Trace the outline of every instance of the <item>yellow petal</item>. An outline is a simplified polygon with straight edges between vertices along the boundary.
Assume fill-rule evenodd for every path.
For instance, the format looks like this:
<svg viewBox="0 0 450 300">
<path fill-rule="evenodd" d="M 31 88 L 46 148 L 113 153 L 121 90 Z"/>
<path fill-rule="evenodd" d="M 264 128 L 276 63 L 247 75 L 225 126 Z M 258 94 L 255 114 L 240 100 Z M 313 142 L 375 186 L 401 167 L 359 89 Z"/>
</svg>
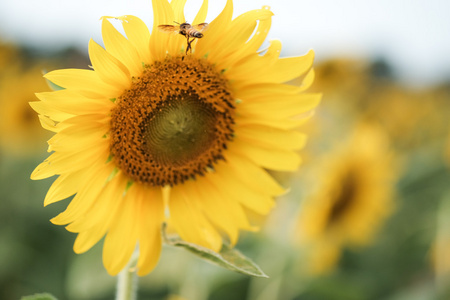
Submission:
<svg viewBox="0 0 450 300">
<path fill-rule="evenodd" d="M 259 49 L 266 38 L 269 32 L 272 21 L 271 17 L 260 20 L 258 20 L 257 27 L 254 32 L 252 38 L 239 48 L 239 51 L 234 51 L 229 54 L 223 61 L 218 61 L 217 65 L 219 69 L 227 69 L 232 68 L 237 62 L 241 61 L 243 57 L 247 57 L 256 55 L 257 50 Z M 246 81 L 237 81 L 237 83 L 241 83 L 246 84 Z"/>
<path fill-rule="evenodd" d="M 136 217 L 139 212 L 139 201 L 135 197 L 133 186 L 132 186 L 125 196 L 120 200 L 120 208 L 115 215 L 105 239 L 103 249 L 103 262 L 110 275 L 115 276 L 123 269 L 129 260 L 136 246 L 138 237 L 138 221 Z"/>
<path fill-rule="evenodd" d="M 40 115 L 38 115 L 41 126 L 45 129 L 53 132 L 57 132 L 59 130 L 56 126 L 56 124 L 53 120 L 46 116 Z"/>
<path fill-rule="evenodd" d="M 49 189 L 46 195 L 44 202 L 44 206 L 54 203 L 67 198 L 73 195 L 78 191 L 79 187 L 83 184 L 87 174 L 85 169 L 80 171 L 72 173 L 61 175 L 54 181 L 52 185 Z"/>
<path fill-rule="evenodd" d="M 254 226 L 250 225 L 246 214 L 239 200 L 231 198 L 228 194 L 221 189 L 221 186 L 218 182 L 221 178 L 215 175 L 219 172 L 228 172 L 230 169 L 227 162 L 220 161 L 216 166 L 216 170 L 208 174 L 208 176 L 203 177 L 205 181 L 205 185 L 206 187 L 208 182 L 211 187 L 211 194 L 215 194 L 214 197 L 218 197 L 228 208 L 233 217 L 235 223 L 240 229 L 249 230 L 255 230 Z M 199 188 L 203 188 L 202 184 Z"/>
<path fill-rule="evenodd" d="M 122 24 L 126 35 L 128 39 L 133 45 L 139 54 L 140 60 L 146 64 L 152 63 L 150 52 L 150 33 L 148 28 L 144 22 L 140 19 L 134 16 L 125 16 L 124 22 Z"/>
<path fill-rule="evenodd" d="M 174 21 L 179 22 L 177 23 L 182 23 L 186 21 L 184 14 L 184 9 L 186 1 L 187 0 L 171 0 L 170 4 L 173 10 L 174 16 Z M 180 35 L 178 35 L 180 34 L 173 36 L 169 39 L 168 52 L 171 53 L 178 53 L 182 47 L 186 44 L 186 39 Z M 173 21 L 172 24 L 174 24 Z"/>
<path fill-rule="evenodd" d="M 215 46 L 220 40 L 223 36 L 223 32 L 227 30 L 232 18 L 233 10 L 233 4 L 232 0 L 227 0 L 225 7 L 221 13 L 209 24 L 206 32 L 203 38 L 199 39 L 196 45 L 195 50 L 195 55 L 198 57 L 202 57 L 208 53 L 209 53 L 211 48 L 215 48 Z"/>
<path fill-rule="evenodd" d="M 167 46 L 172 44 L 170 40 L 175 38 L 180 39 L 183 37 L 180 35 L 174 35 L 165 33 L 158 30 L 158 25 L 173 25 L 174 20 L 175 16 L 171 6 L 166 0 L 153 0 L 152 3 L 154 19 L 153 27 L 150 39 L 150 51 L 152 58 L 156 61 L 161 61 L 165 59 L 167 53 L 170 55 L 175 55 L 179 53 L 180 49 L 176 50 L 172 49 L 168 49 Z"/>
<path fill-rule="evenodd" d="M 222 33 L 221 39 L 219 39 L 215 45 L 216 51 L 209 53 L 208 60 L 217 64 L 219 69 L 228 67 L 233 62 L 241 58 L 247 43 L 254 31 L 257 25 L 257 20 L 264 20 L 270 18 L 273 14 L 270 10 L 264 9 L 256 9 L 242 14 L 232 21 L 227 31 Z M 223 61 L 229 65 L 220 63 Z"/>
<path fill-rule="evenodd" d="M 139 237 L 139 257 L 137 265 L 138 269 L 138 275 L 142 276 L 147 274 L 154 269 L 159 259 L 162 245 L 161 232 L 161 228 L 164 217 L 164 208 L 161 189 L 139 186 L 134 192 L 136 193 L 135 197 L 139 202 L 139 210 L 136 216 L 139 223 L 138 229 Z"/>
<path fill-rule="evenodd" d="M 99 194 L 100 194 L 113 170 L 114 167 L 112 163 L 106 164 L 97 163 L 90 168 L 86 169 L 86 174 L 88 174 L 85 179 L 86 184 L 80 186 L 79 190 L 75 196 L 71 201 L 65 211 L 61 213 L 52 219 L 51 222 L 58 225 L 64 225 L 70 223 L 84 215 L 90 208 L 96 200 Z"/>
<path fill-rule="evenodd" d="M 197 206 L 201 208 L 206 217 L 214 224 L 225 232 L 229 237 L 232 244 L 236 244 L 239 236 L 239 229 L 251 229 L 245 214 L 239 204 L 235 200 L 229 199 L 224 199 L 223 194 L 212 184 L 205 177 L 197 178 L 194 188 L 197 190 L 199 197 L 193 198 L 191 199 L 197 202 Z"/>
<path fill-rule="evenodd" d="M 66 226 L 66 230 L 73 232 L 80 232 L 88 230 L 100 223 L 105 222 L 109 219 L 114 217 L 115 211 L 120 207 L 127 182 L 126 178 L 119 173 L 114 178 L 107 182 L 103 189 L 94 200 L 89 208 L 85 213 L 70 224 Z"/>
<path fill-rule="evenodd" d="M 233 226 L 235 226 L 239 229 L 248 230 L 255 230 L 255 227 L 250 225 L 246 214 L 240 202 L 230 197 L 219 188 L 220 184 L 216 183 L 219 179 L 215 174 L 215 172 L 213 172 L 201 179 L 205 181 L 204 185 L 199 179 L 198 189 L 203 191 L 204 195 L 209 195 L 216 205 L 220 206 L 223 205 L 227 208 L 223 209 L 224 214 L 227 210 L 232 220 L 231 230 L 233 230 Z M 214 219 L 218 218 L 215 214 L 210 216 L 205 208 L 205 214 L 214 222 L 213 217 Z M 230 239 L 233 244 L 234 238 L 230 235 Z M 202 198 L 202 201 L 206 201 L 206 198 Z M 234 240 L 237 241 L 237 235 Z M 219 205 L 217 201 L 221 202 Z"/>
<path fill-rule="evenodd" d="M 207 16 L 208 4 L 208 0 L 204 0 L 196 16 L 193 21 L 193 24 L 199 24 L 205 22 L 206 16 Z"/>
<path fill-rule="evenodd" d="M 249 124 L 254 125 L 254 124 L 259 125 L 268 126 L 285 130 L 291 130 L 299 127 L 304 124 L 308 120 L 309 120 L 312 114 L 310 114 L 301 118 L 296 119 L 284 118 L 268 118 L 267 116 L 255 115 L 250 115 L 240 114 L 242 115 L 236 116 L 235 120 L 236 126 L 244 126 Z"/>
<path fill-rule="evenodd" d="M 291 150 L 298 150 L 304 147 L 306 140 L 306 135 L 296 131 L 292 130 L 286 130 L 278 129 L 270 127 L 258 125 L 250 125 L 244 126 L 236 127 L 235 131 L 235 135 L 244 141 L 257 145 L 269 148 Z"/>
<path fill-rule="evenodd" d="M 140 76 L 143 71 L 143 67 L 142 62 L 137 51 L 131 42 L 125 38 L 122 34 L 118 32 L 110 22 L 105 17 L 102 21 L 102 35 L 106 50 L 122 63 L 128 70 L 131 76 Z"/>
<path fill-rule="evenodd" d="M 187 20 L 185 18 L 184 15 L 184 9 L 186 2 L 186 0 L 172 0 L 170 3 L 171 6 L 174 13 L 174 18 L 175 20 L 179 20 L 179 24 Z"/>
<path fill-rule="evenodd" d="M 267 17 L 265 18 L 260 18 L 258 21 L 258 25 L 254 33 L 254 34 L 249 41 L 248 40 L 242 50 L 241 57 L 252 54 L 259 50 L 262 44 L 265 40 L 269 32 L 271 25 L 271 21 L 272 21 L 271 17 Z M 270 8 L 266 6 L 262 8 L 267 10 Z"/>
<path fill-rule="evenodd" d="M 126 183 L 120 176 L 116 176 L 117 180 L 119 184 L 113 184 L 114 179 L 108 183 L 113 185 L 103 190 L 107 192 L 101 196 L 108 197 L 108 205 L 103 208 L 108 212 L 101 216 L 99 215 L 97 222 L 93 226 L 89 226 L 88 230 L 80 232 L 74 244 L 74 251 L 77 253 L 82 253 L 88 250 L 104 236 L 111 227 L 122 207 L 118 204 L 121 204 L 123 200 L 123 194 L 121 190 L 124 186 L 121 182 Z M 110 265 L 104 264 L 110 274 L 115 274 L 120 266 L 114 265 L 114 269 L 109 269 Z M 119 258 L 120 262 L 117 264 L 123 263 L 124 257 L 129 253 L 120 253 L 124 256 Z M 108 192 L 108 188 L 114 191 Z M 130 239 L 128 242 L 133 243 Z M 87 213 L 91 213 L 90 209 Z M 131 247 L 129 243 L 127 247 Z M 105 251 L 110 251 L 110 247 L 109 249 Z M 134 234 L 129 232 L 130 235 Z"/>
<path fill-rule="evenodd" d="M 105 99 L 103 98 L 111 99 L 120 96 L 123 91 L 120 87 L 115 87 L 104 82 L 99 78 L 97 73 L 93 70 L 73 69 L 64 69 L 62 70 L 56 70 L 45 74 L 44 77 L 54 83 L 62 87 L 72 90 L 85 96 L 96 99 Z"/>
<path fill-rule="evenodd" d="M 304 88 L 293 85 L 278 83 L 251 83 L 238 81 L 240 82 L 234 82 L 233 87 L 236 89 L 235 96 L 238 99 L 244 99 L 242 100 L 265 98 L 273 97 L 275 98 L 281 95 L 285 96 L 299 94 Z"/>
<path fill-rule="evenodd" d="M 219 190 L 228 195 L 232 199 L 240 203 L 250 209 L 260 214 L 264 215 L 268 213 L 274 205 L 274 202 L 272 196 L 252 189 L 241 181 L 237 180 L 234 173 L 233 169 L 226 167 L 216 168 L 217 171 L 214 175 L 218 178 L 214 181 L 217 186 Z"/>
<path fill-rule="evenodd" d="M 33 109 L 34 110 L 41 115 L 47 116 L 48 117 L 57 122 L 61 122 L 62 121 L 73 116 L 72 114 L 67 114 L 69 113 L 62 112 L 54 107 L 45 103 L 41 101 L 37 101 L 35 102 L 29 102 L 30 105 Z"/>
<path fill-rule="evenodd" d="M 61 130 L 66 127 L 72 125 L 77 125 L 88 123 L 99 123 L 103 124 L 108 123 L 109 125 L 110 120 L 110 116 L 109 116 L 103 112 L 99 114 L 91 113 L 93 114 L 87 114 L 75 116 L 71 118 L 65 120 L 58 124 Z"/>
<path fill-rule="evenodd" d="M 48 157 L 45 161 L 36 167 L 31 176 L 31 179 L 36 180 L 42 179 L 61 174 L 65 174 L 79 170 L 99 160 L 105 161 L 109 154 L 109 145 L 106 143 L 92 146 L 81 151 L 69 153 L 54 153 Z"/>
<path fill-rule="evenodd" d="M 172 225 L 183 240 L 211 249 L 214 251 L 218 252 L 222 245 L 222 241 L 221 237 L 216 230 L 205 217 L 201 210 L 202 209 L 195 204 L 198 204 L 189 199 L 199 197 L 198 192 L 191 186 L 196 183 L 189 181 L 180 186 L 174 186 L 171 191 L 171 197 L 169 203 L 170 214 L 169 223 Z"/>
<path fill-rule="evenodd" d="M 65 120 L 61 123 L 57 124 L 61 126 L 58 127 L 58 133 L 63 133 L 60 135 L 54 135 L 54 137 L 65 135 L 67 133 L 74 134 L 73 138 L 83 137 L 81 134 L 76 134 L 76 132 L 81 131 L 90 131 L 105 134 L 105 129 L 107 130 L 110 125 L 103 121 L 103 116 L 95 117 L 96 115 L 82 115 L 80 116 L 76 116 L 69 119 Z"/>
<path fill-rule="evenodd" d="M 271 149 L 255 146 L 240 140 L 236 138 L 233 142 L 229 144 L 228 150 L 244 156 L 252 161 L 256 164 L 268 169 L 283 171 L 293 171 L 297 170 L 300 164 L 301 160 L 298 154 L 292 151 L 286 150 L 275 149 Z"/>
<path fill-rule="evenodd" d="M 312 67 L 307 74 L 305 76 L 302 81 L 302 85 L 300 87 L 301 90 L 300 91 L 302 92 L 306 90 L 311 86 L 314 81 L 315 75 L 314 69 Z"/>
<path fill-rule="evenodd" d="M 129 72 L 123 64 L 116 58 L 91 39 L 89 43 L 89 55 L 94 69 L 102 80 L 107 83 L 119 87 L 122 91 L 130 87 L 131 83 L 131 78 Z"/>
<path fill-rule="evenodd" d="M 75 240 L 73 247 L 74 252 L 78 254 L 84 253 L 94 246 L 106 233 L 108 229 L 108 225 L 105 221 L 104 223 L 100 223 L 90 230 L 78 233 L 77 237 Z"/>
<path fill-rule="evenodd" d="M 281 119 L 291 117 L 305 113 L 311 110 L 317 106 L 321 99 L 322 95 L 318 94 L 309 93 L 307 94 L 302 94 L 287 96 L 282 96 L 278 98 L 271 97 L 254 100 L 244 101 L 239 104 L 237 111 L 239 114 L 246 115 L 264 115 L 270 118 L 272 117 Z"/>
<path fill-rule="evenodd" d="M 294 79 L 304 74 L 311 68 L 314 58 L 314 51 L 310 50 L 306 55 L 297 57 L 281 58 L 271 67 L 269 71 L 265 73 L 258 76 L 258 80 L 265 82 L 276 82 L 280 83 L 289 81 Z"/>
<path fill-rule="evenodd" d="M 262 168 L 256 165 L 250 160 L 230 151 L 225 152 L 225 156 L 227 163 L 233 171 L 237 179 L 243 183 L 247 186 L 257 191 L 274 196 L 278 196 L 285 193 L 285 189 L 270 175 Z"/>
<path fill-rule="evenodd" d="M 108 124 L 102 124 L 98 122 L 94 122 L 90 123 L 82 124 L 75 126 L 70 126 L 63 129 L 51 138 L 48 142 L 50 151 L 65 152 L 67 153 L 81 151 L 92 146 L 97 145 L 101 147 L 101 144 L 105 143 L 109 144 L 108 140 L 105 140 L 105 135 L 109 129 Z"/>
<path fill-rule="evenodd" d="M 279 57 L 281 50 L 281 42 L 277 40 L 270 41 L 270 45 L 264 55 L 259 55 L 255 53 L 249 55 L 244 57 L 235 63 L 232 68 L 226 71 L 225 75 L 227 76 L 232 83 L 242 81 L 246 82 L 249 84 L 257 83 L 261 83 L 259 76 L 269 71 L 272 65 L 276 63 Z"/>
<path fill-rule="evenodd" d="M 75 92 L 70 90 L 66 89 L 62 90 L 51 92 L 36 93 L 37 98 L 50 106 L 55 108 L 62 112 L 73 115 L 87 114 L 98 113 L 103 113 L 108 114 L 114 105 L 109 99 L 93 99 L 85 97 Z"/>
</svg>

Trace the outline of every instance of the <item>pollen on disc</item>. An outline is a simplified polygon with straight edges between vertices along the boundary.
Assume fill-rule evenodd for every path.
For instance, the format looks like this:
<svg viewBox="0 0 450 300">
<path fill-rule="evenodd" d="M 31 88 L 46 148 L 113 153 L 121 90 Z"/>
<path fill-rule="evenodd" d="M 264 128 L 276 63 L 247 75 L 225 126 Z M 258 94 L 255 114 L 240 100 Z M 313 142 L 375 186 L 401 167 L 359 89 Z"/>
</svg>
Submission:
<svg viewBox="0 0 450 300">
<path fill-rule="evenodd" d="M 154 186 L 176 185 L 188 179 L 204 174 L 207 168 L 213 168 L 216 161 L 223 158 L 223 152 L 233 137 L 234 113 L 233 98 L 226 79 L 212 66 L 205 61 L 189 57 L 176 57 L 146 66 L 142 75 L 134 79 L 131 88 L 118 98 L 111 117 L 111 152 L 116 165 L 133 181 Z"/>
</svg>

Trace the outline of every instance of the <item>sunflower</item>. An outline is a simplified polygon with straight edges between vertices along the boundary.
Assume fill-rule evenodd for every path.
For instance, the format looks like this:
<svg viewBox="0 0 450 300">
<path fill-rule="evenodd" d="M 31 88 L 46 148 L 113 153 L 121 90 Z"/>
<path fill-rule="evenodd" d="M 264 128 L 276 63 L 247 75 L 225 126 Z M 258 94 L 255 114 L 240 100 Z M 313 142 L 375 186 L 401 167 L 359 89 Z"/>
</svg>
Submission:
<svg viewBox="0 0 450 300">
<path fill-rule="evenodd" d="M 0 76 L 4 76 L 7 75 L 12 68 L 17 68 L 20 64 L 21 59 L 20 58 L 20 53 L 19 48 L 12 44 L 6 43 L 4 41 L 0 40 Z"/>
<path fill-rule="evenodd" d="M 0 76 L 0 151 L 9 155 L 20 156 L 27 156 L 39 153 L 43 150 L 42 146 L 42 142 L 48 139 L 50 135 L 48 132 L 43 132 L 39 122 L 35 117 L 35 114 L 28 104 L 34 97 L 35 90 L 49 90 L 47 85 L 42 79 L 42 74 L 39 68 L 37 67 L 24 71 L 16 67 L 12 67 L 7 69 L 8 76 Z"/>
<path fill-rule="evenodd" d="M 449 92 L 444 89 L 432 88 L 421 91 L 415 91 L 393 83 L 381 87 L 366 97 L 368 108 L 364 113 L 366 118 L 382 125 L 390 136 L 391 139 L 400 150 L 407 151 L 418 149 L 431 144 L 445 137 L 448 131 L 449 126 L 448 119 L 448 114 L 449 106 L 447 105 Z M 389 109 L 389 114 L 384 113 L 385 109 Z M 432 114 L 433 118 L 429 117 Z"/>
<path fill-rule="evenodd" d="M 184 1 L 153 0 L 154 22 L 151 33 L 143 22 L 135 16 L 119 16 L 126 37 L 117 31 L 108 17 L 102 18 L 102 34 L 105 48 L 90 40 L 89 53 L 93 70 L 69 69 L 52 71 L 44 77 L 65 89 L 36 95 L 41 101 L 30 104 L 38 113 L 43 127 L 56 133 L 48 142 L 51 155 L 32 172 L 32 179 L 42 179 L 58 174 L 43 203 L 47 205 L 74 195 L 66 210 L 51 220 L 54 224 L 67 225 L 67 230 L 78 234 L 74 244 L 74 252 L 86 252 L 104 236 L 103 262 L 110 275 L 116 274 L 125 266 L 137 245 L 139 250 L 137 265 L 138 275 L 148 274 L 157 263 L 161 249 L 161 226 L 164 221 L 184 240 L 216 251 L 220 250 L 225 236 L 234 246 L 241 230 L 255 230 L 247 220 L 246 210 L 267 214 L 274 205 L 274 197 L 285 191 L 265 170 L 293 171 L 297 169 L 300 159 L 296 151 L 303 147 L 306 137 L 296 130 L 319 102 L 321 94 L 308 94 L 303 92 L 312 82 L 313 51 L 301 57 L 279 58 L 281 46 L 280 41 L 272 41 L 266 50 L 258 52 L 269 30 L 273 13 L 266 7 L 245 13 L 232 20 L 233 2 L 228 0 L 223 11 L 209 25 L 202 38 L 192 42 L 188 52 L 186 37 L 159 31 L 157 26 L 184 22 Z M 206 16 L 207 2 L 205 0 L 192 24 L 203 23 Z M 299 76 L 306 76 L 302 86 L 292 86 L 283 83 Z"/>
<path fill-rule="evenodd" d="M 320 274 L 331 270 L 336 263 L 340 256 L 341 249 L 346 246 L 364 246 L 371 242 L 377 229 L 393 210 L 392 198 L 395 169 L 392 158 L 388 148 L 386 135 L 379 128 L 372 125 L 364 124 L 358 127 L 348 141 L 331 153 L 320 168 L 320 176 L 323 180 L 317 185 L 317 190 L 303 203 L 299 218 L 298 227 L 300 239 L 303 244 L 309 264 L 308 269 L 312 274 Z"/>
</svg>

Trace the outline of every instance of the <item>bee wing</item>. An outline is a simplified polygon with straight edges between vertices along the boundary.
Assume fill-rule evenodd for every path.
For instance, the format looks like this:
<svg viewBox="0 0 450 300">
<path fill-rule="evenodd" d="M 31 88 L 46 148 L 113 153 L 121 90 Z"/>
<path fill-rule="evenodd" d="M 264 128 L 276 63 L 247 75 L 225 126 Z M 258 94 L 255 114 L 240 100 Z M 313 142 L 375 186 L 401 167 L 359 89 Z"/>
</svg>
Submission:
<svg viewBox="0 0 450 300">
<path fill-rule="evenodd" d="M 200 32 L 205 31 L 207 29 L 208 25 L 208 23 L 199 23 L 201 24 L 193 25 L 193 27 L 194 29 Z"/>
<path fill-rule="evenodd" d="M 158 27 L 159 31 L 166 33 L 175 33 L 175 34 L 179 33 L 180 28 L 179 26 L 169 25 L 159 25 Z"/>
</svg>

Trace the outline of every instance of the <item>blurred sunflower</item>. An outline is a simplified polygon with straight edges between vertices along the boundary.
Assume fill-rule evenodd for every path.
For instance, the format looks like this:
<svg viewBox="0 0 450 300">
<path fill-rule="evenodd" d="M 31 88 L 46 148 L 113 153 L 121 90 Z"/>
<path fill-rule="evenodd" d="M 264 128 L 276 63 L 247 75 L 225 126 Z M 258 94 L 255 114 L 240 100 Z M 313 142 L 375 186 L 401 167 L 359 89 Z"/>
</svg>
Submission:
<svg viewBox="0 0 450 300">
<path fill-rule="evenodd" d="M 387 141 L 382 131 L 370 125 L 360 125 L 355 131 L 352 137 L 340 148 L 330 155 L 324 162 L 317 177 L 321 179 L 316 192 L 303 203 L 299 218 L 298 227 L 301 242 L 305 248 L 306 254 L 307 269 L 312 274 L 320 274 L 330 271 L 339 259 L 342 246 L 362 246 L 368 244 L 373 238 L 375 232 L 392 210 L 392 193 L 393 187 L 392 182 L 394 171 L 392 161 L 387 146 Z"/>
<path fill-rule="evenodd" d="M 44 77 L 66 89 L 37 95 L 41 101 L 30 104 L 38 113 L 43 127 L 55 133 L 48 143 L 53 154 L 35 169 L 31 179 L 42 179 L 58 174 L 44 201 L 45 206 L 76 194 L 65 211 L 51 220 L 56 224 L 68 224 L 67 230 L 78 233 L 74 246 L 75 253 L 87 251 L 106 234 L 103 250 L 104 265 L 110 274 L 115 275 L 125 266 L 138 243 L 140 253 L 137 265 L 139 275 L 145 275 L 153 269 L 158 260 L 161 249 L 161 223 L 166 222 L 185 240 L 219 252 L 222 245 L 222 234 L 226 234 L 233 245 L 237 242 L 240 229 L 253 230 L 246 216 L 247 209 L 266 215 L 274 204 L 273 198 L 285 191 L 265 170 L 294 171 L 301 162 L 296 151 L 304 146 L 305 137 L 296 130 L 319 102 L 321 94 L 306 94 L 302 92 L 312 83 L 313 75 L 310 71 L 314 55 L 312 51 L 301 57 L 279 58 L 281 43 L 273 40 L 265 51 L 258 52 L 270 29 L 272 12 L 266 7 L 248 12 L 232 20 L 233 6 L 230 0 L 220 15 L 210 23 L 204 37 L 193 42 L 191 52 L 186 52 L 186 37 L 159 32 L 157 26 L 184 22 L 184 1 L 153 0 L 154 22 L 151 35 L 144 22 L 133 16 L 119 16 L 127 38 L 120 34 L 105 16 L 102 21 L 102 32 L 105 48 L 90 40 L 89 53 L 94 70 L 67 69 L 50 72 Z M 204 23 L 207 7 L 205 0 L 192 24 Z M 306 74 L 302 86 L 291 86 L 283 83 Z"/>
<path fill-rule="evenodd" d="M 339 94 L 347 96 L 351 91 L 355 92 L 356 90 L 358 95 L 369 85 L 370 75 L 368 71 L 369 62 L 363 60 L 340 58 L 332 59 L 320 63 L 315 67 L 316 79 L 311 88 L 323 91 L 332 94 Z"/>
<path fill-rule="evenodd" d="M 448 107 L 447 102 L 448 96 L 432 89 L 420 91 L 416 91 L 409 89 L 397 84 L 388 84 L 367 95 L 368 109 L 364 112 L 367 119 L 381 124 L 397 147 L 408 151 L 415 148 L 427 146 L 446 135 L 448 126 Z M 386 108 L 389 112 L 387 115 Z M 433 118 L 429 118 L 432 114 Z"/>
<path fill-rule="evenodd" d="M 354 112 L 359 109 L 371 85 L 371 77 L 368 71 L 369 63 L 364 60 L 340 58 L 320 62 L 314 69 L 316 74 L 314 83 L 311 87 L 311 91 L 321 91 L 327 98 L 326 104 L 335 111 Z"/>
<path fill-rule="evenodd" d="M 8 75 L 0 78 L 0 151 L 9 155 L 20 156 L 25 156 L 35 154 L 43 150 L 41 143 L 49 138 L 49 133 L 42 131 L 39 121 L 35 118 L 35 114 L 28 104 L 34 97 L 35 90 L 49 90 L 48 86 L 42 79 L 42 74 L 39 68 L 34 68 L 27 71 L 23 71 L 17 68 L 9 68 Z"/>
<path fill-rule="evenodd" d="M 17 68 L 20 64 L 21 61 L 20 56 L 20 52 L 18 48 L 12 44 L 5 43 L 1 41 L 0 42 L 0 76 L 5 76 L 7 73 L 10 77 L 10 75 L 8 74 L 12 67 L 13 68 Z"/>
</svg>

